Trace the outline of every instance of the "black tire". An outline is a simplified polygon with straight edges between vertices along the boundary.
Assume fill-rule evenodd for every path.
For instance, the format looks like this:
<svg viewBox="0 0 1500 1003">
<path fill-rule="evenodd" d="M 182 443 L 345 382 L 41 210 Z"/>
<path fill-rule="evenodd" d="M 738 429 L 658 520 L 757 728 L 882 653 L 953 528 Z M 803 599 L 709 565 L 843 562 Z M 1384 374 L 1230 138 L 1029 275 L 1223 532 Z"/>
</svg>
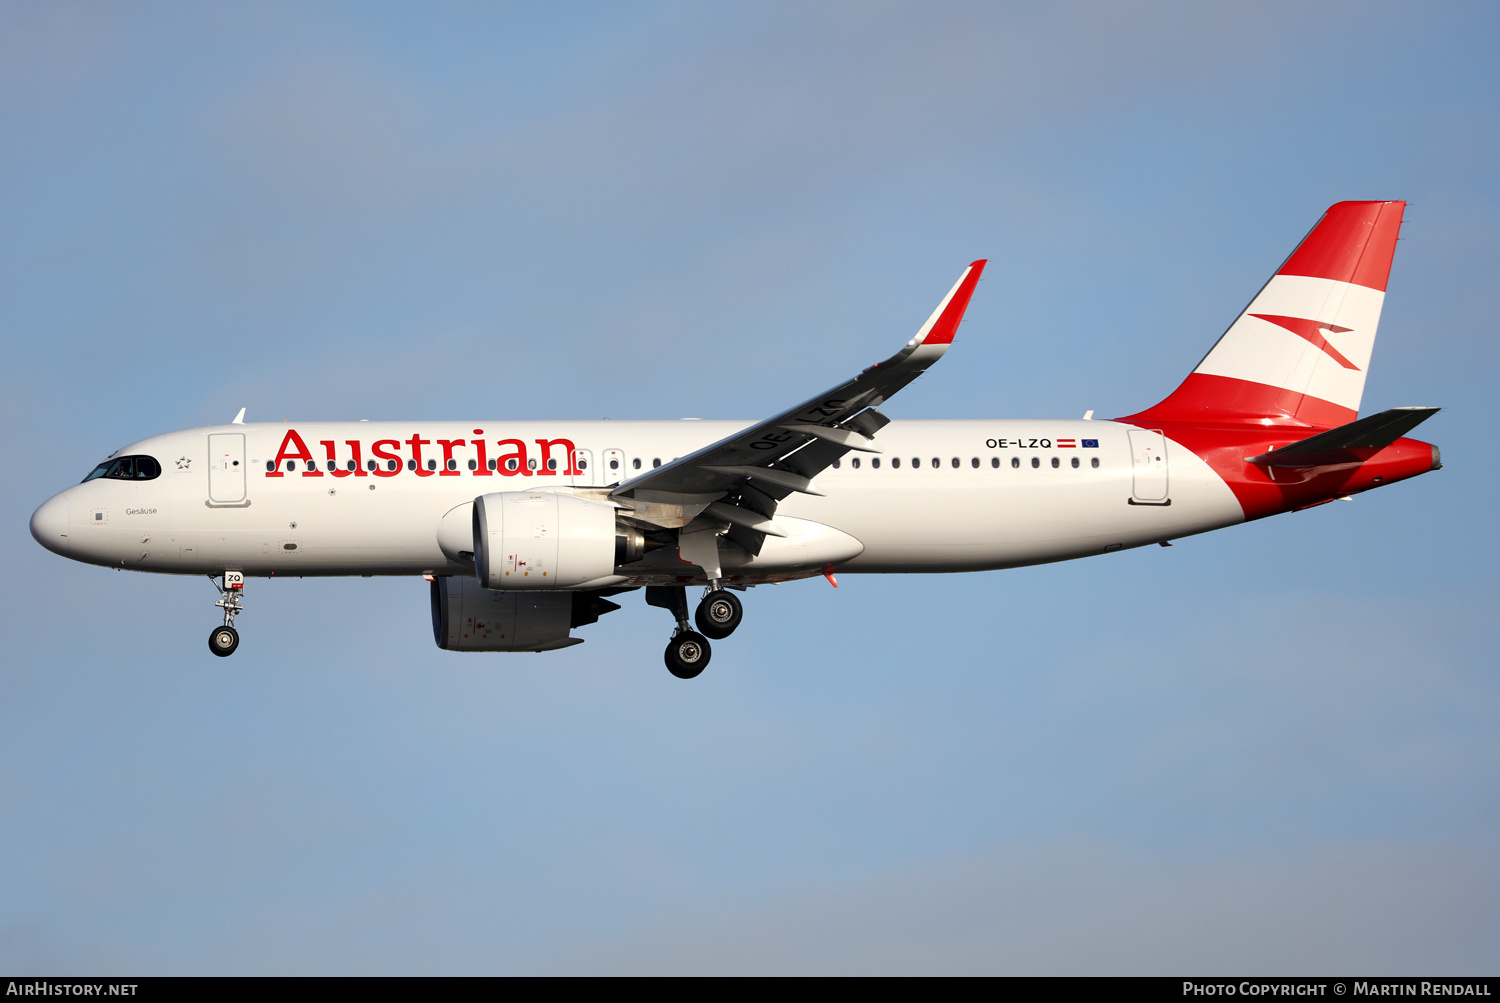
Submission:
<svg viewBox="0 0 1500 1003">
<path fill-rule="evenodd" d="M 239 637 L 237 631 L 231 626 L 225 625 L 216 628 L 211 632 L 208 643 L 210 651 L 217 656 L 226 657 L 234 653 L 239 643 Z"/>
<path fill-rule="evenodd" d="M 727 638 L 737 629 L 743 619 L 743 607 L 739 599 L 729 590 L 718 590 L 708 594 L 698 606 L 695 612 L 695 622 L 702 634 L 709 638 L 717 640 Z"/>
<path fill-rule="evenodd" d="M 667 647 L 665 653 L 665 663 L 670 672 L 677 678 L 690 679 L 699 675 L 708 664 L 711 657 L 711 647 L 707 639 L 697 633 L 690 631 L 684 631 L 673 638 Z"/>
</svg>

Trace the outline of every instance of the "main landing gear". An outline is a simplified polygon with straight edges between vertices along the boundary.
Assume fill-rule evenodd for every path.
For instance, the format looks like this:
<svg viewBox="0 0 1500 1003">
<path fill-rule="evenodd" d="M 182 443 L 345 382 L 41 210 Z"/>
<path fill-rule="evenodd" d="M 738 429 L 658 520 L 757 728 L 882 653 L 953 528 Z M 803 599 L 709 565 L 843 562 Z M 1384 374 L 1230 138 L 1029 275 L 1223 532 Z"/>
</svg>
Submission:
<svg viewBox="0 0 1500 1003">
<path fill-rule="evenodd" d="M 667 646 L 664 657 L 668 669 L 676 678 L 691 679 L 700 674 L 707 665 L 711 657 L 711 647 L 707 639 L 694 631 L 679 628 Z"/>
<path fill-rule="evenodd" d="M 671 612 L 677 624 L 673 636 L 666 649 L 664 657 L 667 668 L 674 676 L 684 679 L 693 678 L 700 674 L 711 659 L 711 646 L 704 636 L 689 628 L 685 586 L 648 586 L 646 590 L 646 601 L 650 605 L 666 609 Z"/>
<path fill-rule="evenodd" d="M 738 597 L 728 590 L 719 588 L 710 590 L 698 605 L 695 614 L 695 622 L 701 632 L 709 638 L 717 640 L 729 637 L 739 625 L 743 617 L 743 607 Z"/>
<path fill-rule="evenodd" d="M 243 572 L 225 571 L 222 584 L 212 576 L 208 576 L 210 581 L 220 593 L 221 598 L 214 604 L 224 610 L 224 624 L 211 632 L 208 642 L 210 651 L 216 656 L 226 657 L 234 653 L 239 643 L 239 635 L 234 626 L 234 618 L 243 611 L 242 597 L 243 583 Z"/>
<path fill-rule="evenodd" d="M 698 676 L 710 661 L 712 652 L 709 637 L 716 640 L 728 637 L 739 625 L 743 616 L 743 607 L 737 596 L 719 587 L 711 587 L 696 609 L 694 619 L 699 630 L 694 632 L 689 625 L 685 586 L 647 586 L 646 599 L 648 604 L 666 609 L 673 614 L 677 626 L 664 654 L 664 660 L 669 671 L 678 678 L 689 679 Z"/>
</svg>

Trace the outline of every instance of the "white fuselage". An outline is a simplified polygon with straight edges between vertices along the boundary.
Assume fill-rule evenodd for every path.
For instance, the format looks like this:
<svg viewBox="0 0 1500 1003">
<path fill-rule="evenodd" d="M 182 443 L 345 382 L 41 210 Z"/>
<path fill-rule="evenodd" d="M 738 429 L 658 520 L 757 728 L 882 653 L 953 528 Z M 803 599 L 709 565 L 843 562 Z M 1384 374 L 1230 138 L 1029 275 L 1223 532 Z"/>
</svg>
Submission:
<svg viewBox="0 0 1500 1003">
<path fill-rule="evenodd" d="M 138 482 L 99 477 L 65 490 L 37 512 L 49 548 L 79 561 L 143 571 L 212 575 L 231 568 L 249 575 L 473 575 L 473 566 L 446 556 L 437 539 L 444 515 L 488 492 L 608 487 L 728 436 L 750 423 L 687 420 L 644 422 L 360 422 L 222 425 L 154 436 L 118 451 L 156 457 L 161 476 Z M 1241 522 L 1245 513 L 1224 481 L 1188 449 L 1161 439 L 1157 455 L 1142 455 L 1141 430 L 1111 421 L 894 421 L 879 433 L 879 455 L 850 453 L 815 479 L 824 495 L 794 494 L 782 501 L 776 516 L 829 526 L 859 541 L 863 551 L 836 564 L 839 572 L 877 573 L 979 571 L 1075 558 L 1161 541 Z M 314 462 L 285 460 L 288 429 L 294 429 Z M 563 440 L 573 443 L 576 466 L 570 468 Z M 792 576 L 820 573 L 799 566 Z"/>
</svg>

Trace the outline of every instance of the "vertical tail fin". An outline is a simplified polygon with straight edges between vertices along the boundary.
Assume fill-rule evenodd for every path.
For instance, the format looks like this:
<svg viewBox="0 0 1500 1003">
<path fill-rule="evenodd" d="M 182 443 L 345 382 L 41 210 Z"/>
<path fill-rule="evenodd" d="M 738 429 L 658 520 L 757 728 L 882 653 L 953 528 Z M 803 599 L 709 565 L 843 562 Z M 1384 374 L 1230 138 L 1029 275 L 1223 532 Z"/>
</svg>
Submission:
<svg viewBox="0 0 1500 1003">
<path fill-rule="evenodd" d="M 1332 427 L 1350 422 L 1357 416 L 1405 203 L 1400 201 L 1348 202 L 1333 205 L 1177 390 L 1159 404 L 1126 420 L 1274 424 Z"/>
</svg>

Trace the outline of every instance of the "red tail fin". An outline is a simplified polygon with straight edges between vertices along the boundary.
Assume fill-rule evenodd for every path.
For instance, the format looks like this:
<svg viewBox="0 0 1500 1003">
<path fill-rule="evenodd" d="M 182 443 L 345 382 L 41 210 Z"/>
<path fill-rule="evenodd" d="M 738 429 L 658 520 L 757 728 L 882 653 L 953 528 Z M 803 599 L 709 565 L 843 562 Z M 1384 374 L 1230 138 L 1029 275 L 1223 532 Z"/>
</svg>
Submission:
<svg viewBox="0 0 1500 1003">
<path fill-rule="evenodd" d="M 1178 389 L 1154 407 L 1123 420 L 1139 423 L 1182 422 L 1332 427 L 1352 421 L 1357 415 L 1405 202 L 1342 202 L 1332 206 Z"/>
</svg>

